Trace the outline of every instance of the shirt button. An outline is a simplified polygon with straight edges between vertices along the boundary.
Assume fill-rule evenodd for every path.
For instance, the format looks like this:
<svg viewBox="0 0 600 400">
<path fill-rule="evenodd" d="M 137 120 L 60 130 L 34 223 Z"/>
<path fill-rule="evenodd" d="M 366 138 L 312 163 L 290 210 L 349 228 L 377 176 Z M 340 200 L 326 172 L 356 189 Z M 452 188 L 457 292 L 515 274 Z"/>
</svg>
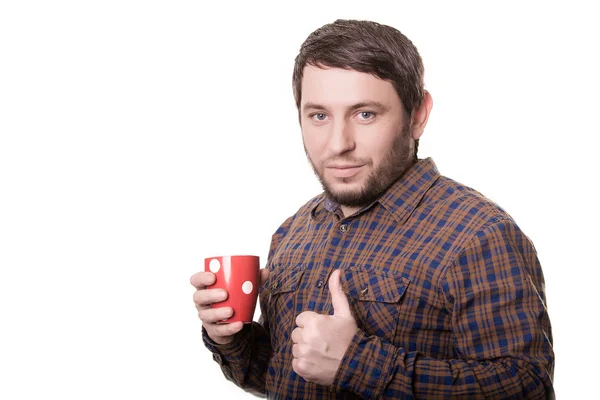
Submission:
<svg viewBox="0 0 600 400">
<path fill-rule="evenodd" d="M 346 224 L 342 224 L 339 228 L 341 232 L 346 232 L 348 230 L 348 226 Z"/>
<path fill-rule="evenodd" d="M 323 282 L 322 280 L 319 280 L 316 285 L 317 285 L 318 288 L 322 288 L 324 283 Z"/>
</svg>

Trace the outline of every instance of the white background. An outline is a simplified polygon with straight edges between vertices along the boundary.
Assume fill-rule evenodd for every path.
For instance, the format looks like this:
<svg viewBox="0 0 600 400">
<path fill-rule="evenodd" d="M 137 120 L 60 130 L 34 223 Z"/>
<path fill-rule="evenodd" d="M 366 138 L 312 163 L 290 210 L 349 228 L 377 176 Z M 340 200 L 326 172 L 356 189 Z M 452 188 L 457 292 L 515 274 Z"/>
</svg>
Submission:
<svg viewBox="0 0 600 400">
<path fill-rule="evenodd" d="M 247 395 L 226 381 L 200 341 L 201 325 L 196 316 L 189 277 L 203 268 L 203 257 L 229 253 L 258 254 L 265 263 L 270 239 L 278 224 L 321 190 L 304 156 L 291 88 L 293 60 L 308 33 L 337 18 L 370 19 L 397 27 L 417 44 L 426 66 L 426 85 L 434 97 L 434 108 L 420 147 L 420 157 L 433 157 L 443 174 L 477 189 L 506 209 L 535 244 L 545 272 L 549 313 L 553 324 L 556 359 L 555 384 L 559 398 L 584 398 L 597 389 L 597 330 L 598 225 L 597 206 L 598 166 L 592 159 L 597 155 L 599 77 L 597 16 L 589 2 L 388 2 L 324 2 L 202 4 L 198 1 L 2 1 L 0 14 L 0 399 L 211 399 L 217 389 L 225 398 L 243 398 Z"/>
</svg>

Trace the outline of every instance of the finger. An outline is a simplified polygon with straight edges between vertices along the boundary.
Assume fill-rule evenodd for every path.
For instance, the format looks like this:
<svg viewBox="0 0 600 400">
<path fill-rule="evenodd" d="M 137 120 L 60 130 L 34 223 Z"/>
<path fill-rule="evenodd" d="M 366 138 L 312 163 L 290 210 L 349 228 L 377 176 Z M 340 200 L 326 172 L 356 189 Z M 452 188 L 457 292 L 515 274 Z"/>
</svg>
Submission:
<svg viewBox="0 0 600 400">
<path fill-rule="evenodd" d="M 219 337 L 226 337 L 234 335 L 240 331 L 241 331 L 244 325 L 242 321 L 230 323 L 221 324 L 211 323 L 203 323 L 203 325 L 209 334 L 210 338 Z"/>
<path fill-rule="evenodd" d="M 190 277 L 190 281 L 191 285 L 198 289 L 202 289 L 215 283 L 216 277 L 214 273 L 206 271 L 196 273 Z"/>
<path fill-rule="evenodd" d="M 292 366 L 295 373 L 296 371 L 296 374 L 300 375 L 299 371 L 298 370 L 298 359 L 294 357 L 292 360 Z"/>
<path fill-rule="evenodd" d="M 297 374 L 303 378 L 308 381 L 308 368 L 307 363 L 305 359 L 296 358 L 292 358 L 292 365 L 293 369 Z"/>
<path fill-rule="evenodd" d="M 317 313 L 310 311 L 305 311 L 298 315 L 296 319 L 296 325 L 301 328 L 304 328 L 309 321 L 314 318 L 317 314 Z"/>
<path fill-rule="evenodd" d="M 300 364 L 300 360 L 299 362 L 298 358 L 293 358 L 292 361 L 292 365 L 294 372 L 296 372 L 298 375 L 303 376 L 301 375 Z"/>
<path fill-rule="evenodd" d="M 299 328 L 295 328 L 292 332 L 291 337 L 293 343 L 302 343 L 303 341 L 303 329 L 298 327 Z"/>
<path fill-rule="evenodd" d="M 214 324 L 221 322 L 233 316 L 233 308 L 229 307 L 212 308 L 208 307 L 209 308 L 203 308 L 198 311 L 198 316 L 203 323 Z"/>
<path fill-rule="evenodd" d="M 333 310 L 334 310 L 334 315 L 339 316 L 348 317 L 352 317 L 352 315 L 349 303 L 340 283 L 340 270 L 335 270 L 331 275 L 329 281 L 329 289 L 331 294 Z"/>
<path fill-rule="evenodd" d="M 200 289 L 193 293 L 193 300 L 195 304 L 202 306 L 206 306 L 226 300 L 228 296 L 228 292 L 223 289 Z"/>
<path fill-rule="evenodd" d="M 260 286 L 261 286 L 265 283 L 269 276 L 270 272 L 268 269 L 264 268 L 260 270 Z"/>
</svg>

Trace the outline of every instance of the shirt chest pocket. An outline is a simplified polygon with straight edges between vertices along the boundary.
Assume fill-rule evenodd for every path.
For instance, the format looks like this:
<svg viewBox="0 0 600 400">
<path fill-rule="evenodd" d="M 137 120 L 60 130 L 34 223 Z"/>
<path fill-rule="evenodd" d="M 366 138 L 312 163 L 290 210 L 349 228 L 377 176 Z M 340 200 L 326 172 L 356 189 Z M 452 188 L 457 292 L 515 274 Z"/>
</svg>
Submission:
<svg viewBox="0 0 600 400">
<path fill-rule="evenodd" d="M 295 325 L 295 320 L 297 313 L 298 290 L 304 271 L 300 266 L 273 271 L 267 283 L 268 296 L 266 308 L 269 314 L 269 328 L 271 332 L 271 339 L 274 351 L 280 351 L 281 347 L 291 342 L 290 334 Z"/>
<path fill-rule="evenodd" d="M 388 273 L 376 273 L 359 270 L 347 270 L 342 272 L 341 282 L 349 301 L 352 312 L 360 329 L 366 333 L 394 342 L 398 320 L 400 303 L 411 281 L 399 275 Z"/>
</svg>

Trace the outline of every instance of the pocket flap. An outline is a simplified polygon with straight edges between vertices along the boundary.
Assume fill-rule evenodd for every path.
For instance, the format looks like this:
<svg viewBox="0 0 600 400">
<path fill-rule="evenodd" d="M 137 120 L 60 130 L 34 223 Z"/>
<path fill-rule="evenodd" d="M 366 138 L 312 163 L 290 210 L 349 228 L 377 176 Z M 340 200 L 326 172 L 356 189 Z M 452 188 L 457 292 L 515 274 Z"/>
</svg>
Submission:
<svg viewBox="0 0 600 400">
<path fill-rule="evenodd" d="M 341 282 L 345 292 L 350 296 L 361 301 L 370 301 L 390 303 L 395 303 L 399 302 L 406 290 L 410 282 L 409 280 L 399 275 L 386 273 L 375 273 L 357 270 L 344 270 L 341 275 Z"/>
<path fill-rule="evenodd" d="M 291 268 L 287 269 L 283 269 L 278 271 L 269 277 L 267 284 L 268 288 L 271 292 L 272 295 L 295 291 L 298 287 L 300 281 L 304 272 L 304 270 L 300 268 Z"/>
</svg>

